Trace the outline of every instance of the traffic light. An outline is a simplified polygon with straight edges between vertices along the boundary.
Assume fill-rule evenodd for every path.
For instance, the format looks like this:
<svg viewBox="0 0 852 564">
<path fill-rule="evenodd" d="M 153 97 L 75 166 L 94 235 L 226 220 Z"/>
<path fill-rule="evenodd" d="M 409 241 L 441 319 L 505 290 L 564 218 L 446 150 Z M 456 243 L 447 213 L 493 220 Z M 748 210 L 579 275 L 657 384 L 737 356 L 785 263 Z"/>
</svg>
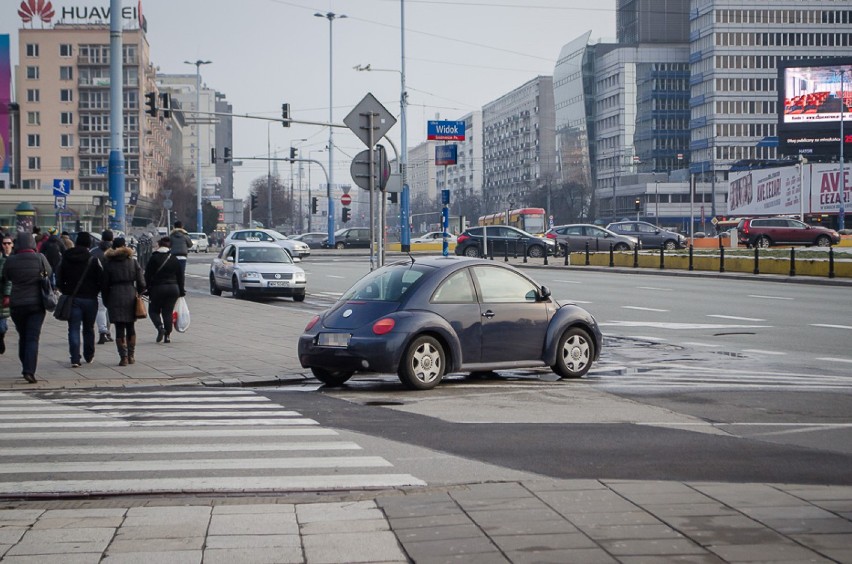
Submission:
<svg viewBox="0 0 852 564">
<path fill-rule="evenodd" d="M 161 93 L 160 96 L 162 113 L 163 117 L 167 119 L 170 118 L 171 114 L 170 93 Z"/>
<path fill-rule="evenodd" d="M 226 163 L 230 162 L 232 160 L 231 157 L 231 150 L 229 147 L 225 147 L 224 150 L 224 155 L 223 162 Z"/>
<path fill-rule="evenodd" d="M 318 211 L 318 198 L 316 197 L 312 197 L 311 200 L 311 214 L 315 215 Z"/>
<path fill-rule="evenodd" d="M 251 194 L 251 210 L 252 210 L 256 209 L 258 204 L 257 199 L 257 195 L 255 194 Z"/>
<path fill-rule="evenodd" d="M 150 92 L 145 94 L 146 102 L 145 102 L 147 109 L 145 110 L 148 115 L 152 117 L 157 117 L 158 113 L 157 102 L 157 92 Z"/>
<path fill-rule="evenodd" d="M 283 122 L 282 123 L 283 127 L 290 127 L 290 104 L 285 102 L 282 106 L 282 118 Z"/>
<path fill-rule="evenodd" d="M 635 201 L 635 211 L 639 212 L 641 208 L 641 202 L 640 198 L 636 198 Z"/>
<path fill-rule="evenodd" d="M 344 224 L 350 220 L 350 208 L 346 207 L 342 207 L 341 212 L 341 220 Z"/>
<path fill-rule="evenodd" d="M 296 158 L 297 156 L 297 149 L 294 147 L 290 147 L 290 159 L 292 160 Z"/>
<path fill-rule="evenodd" d="M 211 150 L 211 162 L 212 164 L 216 164 L 217 162 L 216 151 L 215 147 L 212 147 Z"/>
<path fill-rule="evenodd" d="M 397 204 L 398 202 L 398 192 L 389 192 L 389 202 L 392 204 Z"/>
</svg>

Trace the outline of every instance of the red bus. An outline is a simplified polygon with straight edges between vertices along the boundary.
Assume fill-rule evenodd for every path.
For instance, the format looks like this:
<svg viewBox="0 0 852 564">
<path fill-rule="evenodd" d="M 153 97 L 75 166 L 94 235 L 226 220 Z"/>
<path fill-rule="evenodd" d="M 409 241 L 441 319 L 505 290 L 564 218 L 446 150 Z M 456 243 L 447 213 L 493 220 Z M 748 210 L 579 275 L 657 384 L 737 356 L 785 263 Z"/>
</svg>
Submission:
<svg viewBox="0 0 852 564">
<path fill-rule="evenodd" d="M 546 211 L 542 208 L 521 208 L 490 214 L 479 217 L 478 222 L 478 226 L 503 225 L 508 225 L 516 227 L 532 234 L 540 234 L 546 232 Z"/>
</svg>

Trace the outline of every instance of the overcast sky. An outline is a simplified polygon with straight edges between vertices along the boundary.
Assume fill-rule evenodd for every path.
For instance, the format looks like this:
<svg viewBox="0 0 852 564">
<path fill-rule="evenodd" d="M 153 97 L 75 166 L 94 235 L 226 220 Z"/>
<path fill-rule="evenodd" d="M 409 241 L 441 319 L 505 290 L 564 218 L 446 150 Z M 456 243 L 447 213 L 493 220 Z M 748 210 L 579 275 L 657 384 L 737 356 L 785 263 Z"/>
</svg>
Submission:
<svg viewBox="0 0 852 564">
<path fill-rule="evenodd" d="M 235 113 L 279 117 L 282 102 L 290 102 L 293 119 L 327 121 L 329 94 L 329 22 L 313 14 L 331 12 L 348 16 L 333 22 L 334 56 L 334 119 L 338 123 L 369 91 L 399 118 L 400 64 L 400 0 L 143 0 L 143 11 L 147 19 L 152 63 L 164 73 L 195 73 L 184 61 L 209 60 L 213 63 L 202 67 L 202 82 L 226 95 Z M 408 123 L 409 148 L 425 140 L 427 119 L 457 119 L 539 75 L 551 75 L 561 47 L 589 29 L 593 39 L 611 40 L 615 35 L 615 0 L 405 0 L 406 75 L 409 94 Z M 286 129 L 275 123 L 269 128 L 272 148 L 284 155 L 292 144 L 302 147 L 302 156 L 327 145 L 327 128 L 298 124 Z M 267 125 L 263 122 L 235 117 L 232 153 L 236 158 L 267 155 Z M 366 147 L 346 130 L 336 129 L 335 182 L 348 182 L 351 157 Z M 11 33 L 13 65 L 17 63 L 18 0 L 4 0 L 0 9 L 0 33 Z M 250 181 L 267 173 L 263 161 L 246 161 L 235 172 L 236 197 L 245 197 Z M 51 0 L 58 15 L 62 6 L 109 6 L 109 0 Z M 352 68 L 360 64 L 392 72 L 358 72 Z M 391 130 L 391 137 L 399 147 L 399 124 Z M 312 157 L 325 161 L 327 156 L 316 152 Z M 289 171 L 289 165 L 282 165 L 282 174 Z M 137 4 L 124 0 L 126 7 Z"/>
</svg>

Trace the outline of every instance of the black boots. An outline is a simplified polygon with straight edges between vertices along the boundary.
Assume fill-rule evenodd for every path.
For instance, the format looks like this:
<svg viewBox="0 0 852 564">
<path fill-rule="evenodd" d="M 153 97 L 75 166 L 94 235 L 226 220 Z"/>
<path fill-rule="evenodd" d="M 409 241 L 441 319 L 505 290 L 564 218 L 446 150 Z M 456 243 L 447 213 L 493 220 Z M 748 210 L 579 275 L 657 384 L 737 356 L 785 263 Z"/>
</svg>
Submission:
<svg viewBox="0 0 852 564">
<path fill-rule="evenodd" d="M 113 340 L 110 333 L 106 332 L 107 333 L 100 333 L 99 339 L 97 343 L 98 344 L 104 344 L 108 342 L 113 342 Z"/>
<path fill-rule="evenodd" d="M 136 339 L 136 335 L 133 335 L 127 338 L 127 360 L 128 364 L 135 364 L 135 353 Z"/>
<path fill-rule="evenodd" d="M 115 338 L 116 347 L 120 357 L 120 361 L 118 366 L 128 366 L 128 357 L 127 340 L 124 338 Z"/>
</svg>

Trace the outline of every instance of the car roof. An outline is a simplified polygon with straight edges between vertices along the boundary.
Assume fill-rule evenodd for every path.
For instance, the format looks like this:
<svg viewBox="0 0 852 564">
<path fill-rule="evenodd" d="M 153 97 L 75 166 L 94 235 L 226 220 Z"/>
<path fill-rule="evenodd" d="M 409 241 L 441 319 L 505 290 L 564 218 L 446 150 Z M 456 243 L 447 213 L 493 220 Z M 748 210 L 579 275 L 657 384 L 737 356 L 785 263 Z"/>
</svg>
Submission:
<svg viewBox="0 0 852 564">
<path fill-rule="evenodd" d="M 228 244 L 238 248 L 255 248 L 263 247 L 281 249 L 279 245 L 274 243 L 266 242 L 235 241 Z"/>
</svg>

